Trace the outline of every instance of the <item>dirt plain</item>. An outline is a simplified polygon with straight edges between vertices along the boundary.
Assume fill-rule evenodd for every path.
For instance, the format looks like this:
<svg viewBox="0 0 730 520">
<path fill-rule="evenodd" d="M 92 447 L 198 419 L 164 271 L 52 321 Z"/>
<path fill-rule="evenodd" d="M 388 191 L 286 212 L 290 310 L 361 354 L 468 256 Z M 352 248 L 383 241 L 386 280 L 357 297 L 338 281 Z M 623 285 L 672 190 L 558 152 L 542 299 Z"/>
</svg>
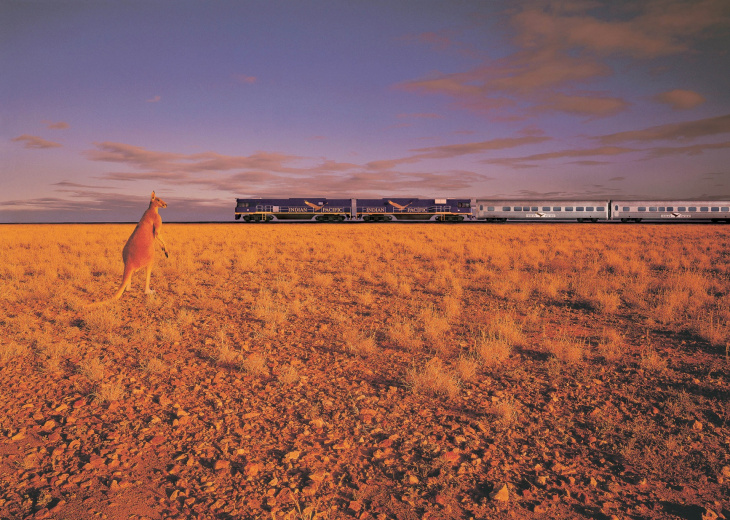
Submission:
<svg viewBox="0 0 730 520">
<path fill-rule="evenodd" d="M 163 232 L 171 258 L 158 254 L 151 281 L 156 294 L 144 296 L 142 272 L 120 301 L 87 308 L 114 293 L 122 274 L 121 250 L 134 225 L 4 225 L 0 235 L 0 518 L 82 519 L 161 518 L 382 519 L 511 518 L 730 519 L 730 363 L 728 359 L 730 308 L 730 227 L 717 225 L 429 225 L 328 225 L 164 224 Z"/>
</svg>

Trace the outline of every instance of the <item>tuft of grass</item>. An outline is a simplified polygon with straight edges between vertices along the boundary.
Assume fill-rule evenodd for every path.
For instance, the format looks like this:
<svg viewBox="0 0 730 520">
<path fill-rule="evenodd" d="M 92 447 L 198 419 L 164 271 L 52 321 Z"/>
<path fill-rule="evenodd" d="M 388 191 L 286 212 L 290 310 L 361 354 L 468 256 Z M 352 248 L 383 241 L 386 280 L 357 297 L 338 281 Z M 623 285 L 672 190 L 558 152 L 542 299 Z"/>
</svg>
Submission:
<svg viewBox="0 0 730 520">
<path fill-rule="evenodd" d="M 406 376 L 406 383 L 413 392 L 417 394 L 434 395 L 441 395 L 453 398 L 457 396 L 459 391 L 459 386 L 457 377 L 443 365 L 441 359 L 434 357 L 421 369 L 414 367 L 408 370 Z"/>
<path fill-rule="evenodd" d="M 422 345 L 422 341 L 420 337 L 416 332 L 416 328 L 411 320 L 407 319 L 401 319 L 392 324 L 388 331 L 388 336 L 395 346 L 404 348 L 408 350 L 416 350 L 420 349 Z"/>
<path fill-rule="evenodd" d="M 278 381 L 283 384 L 288 385 L 296 383 L 300 380 L 300 376 L 299 372 L 296 367 L 290 364 L 285 364 L 281 369 L 277 377 Z"/>
<path fill-rule="evenodd" d="M 651 371 L 661 372 L 667 369 L 668 365 L 667 360 L 660 355 L 659 353 L 652 349 L 648 349 L 640 358 L 639 365 L 646 370 Z"/>
<path fill-rule="evenodd" d="M 4 342 L 0 346 L 0 363 L 4 364 L 14 359 L 24 357 L 29 354 L 30 350 L 26 344 L 12 341 Z"/>
<path fill-rule="evenodd" d="M 342 336 L 348 351 L 353 354 L 363 357 L 368 357 L 377 352 L 377 345 L 373 335 L 366 335 L 355 329 L 347 329 Z"/>
<path fill-rule="evenodd" d="M 98 389 L 93 393 L 95 400 L 103 403 L 108 402 L 113 402 L 122 399 L 125 393 L 125 389 L 123 384 L 119 382 L 103 382 L 98 385 Z"/>
<path fill-rule="evenodd" d="M 247 373 L 253 376 L 260 377 L 265 377 L 269 373 L 265 357 L 254 352 L 241 362 L 242 369 Z"/>
<path fill-rule="evenodd" d="M 458 373 L 460 381 L 467 382 L 472 381 L 475 377 L 477 373 L 478 361 L 472 357 L 464 356 L 460 356 L 456 364 L 456 372 Z"/>
<path fill-rule="evenodd" d="M 91 382 L 94 383 L 100 383 L 104 378 L 104 374 L 105 364 L 97 357 L 96 357 L 83 361 L 79 366 L 79 372 Z"/>
<path fill-rule="evenodd" d="M 140 368 L 144 371 L 148 373 L 158 374 L 166 372 L 170 367 L 162 360 L 158 358 L 149 358 L 140 362 Z"/>
<path fill-rule="evenodd" d="M 508 341 L 501 337 L 481 331 L 479 336 L 475 341 L 474 348 L 474 352 L 484 365 L 490 367 L 494 367 L 506 361 L 512 352 L 512 347 Z"/>
<path fill-rule="evenodd" d="M 553 339 L 547 341 L 546 346 L 548 352 L 554 356 L 558 360 L 567 363 L 578 363 L 583 360 L 585 351 L 585 342 L 581 340 L 577 340 L 566 336 Z"/>
</svg>

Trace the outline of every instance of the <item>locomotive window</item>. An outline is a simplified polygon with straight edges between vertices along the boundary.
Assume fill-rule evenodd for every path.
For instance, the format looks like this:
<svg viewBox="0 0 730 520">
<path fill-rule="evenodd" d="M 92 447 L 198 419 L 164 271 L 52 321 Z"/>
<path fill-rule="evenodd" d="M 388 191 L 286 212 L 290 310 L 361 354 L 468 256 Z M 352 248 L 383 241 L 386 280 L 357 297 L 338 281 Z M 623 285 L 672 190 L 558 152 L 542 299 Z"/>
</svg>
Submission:
<svg viewBox="0 0 730 520">
<path fill-rule="evenodd" d="M 639 206 L 638 211 L 643 212 L 645 212 L 646 211 L 646 207 L 640 207 Z"/>
<path fill-rule="evenodd" d="M 240 208 L 241 207 L 247 208 L 249 207 L 249 203 L 247 202 L 243 202 L 245 203 L 240 203 L 238 204 Z"/>
<path fill-rule="evenodd" d="M 713 212 L 719 212 L 719 207 L 712 207 L 711 210 Z"/>
<path fill-rule="evenodd" d="M 511 207 L 507 206 L 505 206 L 501 209 L 504 211 L 511 211 Z"/>
<path fill-rule="evenodd" d="M 707 207 L 700 207 L 700 211 L 702 212 L 706 212 L 710 209 Z"/>
<path fill-rule="evenodd" d="M 627 212 L 630 211 L 630 207 L 623 207 L 623 211 Z"/>
<path fill-rule="evenodd" d="M 651 212 L 655 212 L 657 211 L 657 207 L 649 207 L 649 211 Z"/>
<path fill-rule="evenodd" d="M 569 211 L 569 212 L 573 211 L 573 207 L 567 206 L 569 207 L 565 207 L 565 211 Z"/>
<path fill-rule="evenodd" d="M 553 207 L 553 211 L 561 211 L 561 207 L 559 206 L 555 206 L 557 207 Z"/>
<path fill-rule="evenodd" d="M 689 207 L 688 210 L 690 212 L 695 212 L 697 211 L 697 207 Z"/>
<path fill-rule="evenodd" d="M 677 210 L 681 212 L 683 212 L 687 211 L 687 208 L 685 207 L 678 207 Z"/>
<path fill-rule="evenodd" d="M 471 206 L 472 205 L 468 202 L 459 202 L 458 205 L 459 208 L 470 208 Z"/>
<path fill-rule="evenodd" d="M 591 212 L 595 210 L 594 207 L 586 207 L 586 211 L 587 211 Z"/>
</svg>

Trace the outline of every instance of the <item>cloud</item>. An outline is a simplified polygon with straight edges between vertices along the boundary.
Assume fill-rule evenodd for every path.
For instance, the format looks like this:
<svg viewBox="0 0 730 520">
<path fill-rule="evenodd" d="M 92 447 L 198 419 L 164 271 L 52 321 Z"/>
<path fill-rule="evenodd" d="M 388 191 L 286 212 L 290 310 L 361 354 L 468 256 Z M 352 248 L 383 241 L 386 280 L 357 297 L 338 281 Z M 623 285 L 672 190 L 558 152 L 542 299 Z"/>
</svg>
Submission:
<svg viewBox="0 0 730 520">
<path fill-rule="evenodd" d="M 157 95 L 152 98 L 147 100 L 145 100 L 149 103 L 156 103 L 161 101 L 161 96 Z"/>
<path fill-rule="evenodd" d="M 521 157 L 507 158 L 487 159 L 480 162 L 487 164 L 497 164 L 509 166 L 517 168 L 527 168 L 536 166 L 535 162 L 566 158 L 602 156 L 615 156 L 640 151 L 632 148 L 607 146 L 598 148 L 582 149 L 570 149 L 537 154 Z"/>
<path fill-rule="evenodd" d="M 730 141 L 718 143 L 699 144 L 677 147 L 659 147 L 651 148 L 649 151 L 651 157 L 662 157 L 674 155 L 688 155 L 690 156 L 699 155 L 708 150 L 720 150 L 730 148 Z"/>
<path fill-rule="evenodd" d="M 242 74 L 233 75 L 237 82 L 244 84 L 253 84 L 257 82 L 258 78 L 254 76 L 250 76 Z"/>
<path fill-rule="evenodd" d="M 626 109 L 630 104 L 623 99 L 612 97 L 568 95 L 560 94 L 555 94 L 547 99 L 544 103 L 540 104 L 536 107 L 536 111 L 558 111 L 583 116 L 604 117 L 616 114 Z"/>
<path fill-rule="evenodd" d="M 62 147 L 62 145 L 58 143 L 46 140 L 40 137 L 25 134 L 10 140 L 14 142 L 19 142 L 23 143 L 24 148 L 31 149 L 46 149 Z"/>
<path fill-rule="evenodd" d="M 435 119 L 442 118 L 442 116 L 438 114 L 434 113 L 401 113 L 396 116 L 399 119 Z"/>
<path fill-rule="evenodd" d="M 596 139 L 603 144 L 612 144 L 628 142 L 645 142 L 663 140 L 691 140 L 703 137 L 730 133 L 730 114 L 711 118 L 654 126 L 641 130 L 621 132 L 597 137 Z"/>
<path fill-rule="evenodd" d="M 696 92 L 687 90 L 677 89 L 661 93 L 655 96 L 654 100 L 658 102 L 667 104 L 676 110 L 684 110 L 693 108 L 702 104 L 706 101 L 704 97 Z"/>
<path fill-rule="evenodd" d="M 441 159 L 479 153 L 496 150 L 501 150 L 525 145 L 536 144 L 550 140 L 552 139 L 546 136 L 528 135 L 529 136 L 510 138 L 499 138 L 486 141 L 451 145 L 446 145 L 415 149 L 411 151 L 420 153 L 412 158 L 419 159 Z"/>
<path fill-rule="evenodd" d="M 67 129 L 69 128 L 69 124 L 65 122 L 61 121 L 59 122 L 43 121 L 43 122 L 47 127 L 49 129 L 60 130 Z"/>
<path fill-rule="evenodd" d="M 724 28 L 730 27 L 730 9 L 726 0 L 702 0 L 695 2 L 680 0 L 649 0 L 639 3 L 587 2 L 524 2 L 521 8 L 504 11 L 505 27 L 512 28 L 515 51 L 498 59 L 488 60 L 470 70 L 445 73 L 437 71 L 425 77 L 403 82 L 395 86 L 399 89 L 425 95 L 442 95 L 451 98 L 457 108 L 486 113 L 493 117 L 524 117 L 536 111 L 548 110 L 595 118 L 610 116 L 627 109 L 628 103 L 623 99 L 607 96 L 584 96 L 573 92 L 578 86 L 613 74 L 612 59 L 619 58 L 647 61 L 674 55 L 691 50 L 698 40 L 710 38 Z M 446 46 L 451 36 L 427 34 L 416 40 L 431 45 Z M 667 101 L 681 108 L 698 102 L 698 98 L 674 93 Z"/>
</svg>

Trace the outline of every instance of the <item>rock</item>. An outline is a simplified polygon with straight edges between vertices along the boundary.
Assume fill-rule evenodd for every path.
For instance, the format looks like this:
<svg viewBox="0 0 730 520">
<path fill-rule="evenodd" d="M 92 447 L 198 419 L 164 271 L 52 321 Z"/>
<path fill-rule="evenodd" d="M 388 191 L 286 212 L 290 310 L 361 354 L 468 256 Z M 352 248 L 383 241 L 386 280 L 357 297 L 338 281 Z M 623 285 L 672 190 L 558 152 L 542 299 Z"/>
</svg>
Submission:
<svg viewBox="0 0 730 520">
<path fill-rule="evenodd" d="M 723 466 L 723 468 L 721 470 L 722 477 L 723 476 L 727 478 L 730 478 L 730 466 Z"/>
<path fill-rule="evenodd" d="M 453 464 L 458 463 L 461 457 L 460 454 L 456 451 L 448 451 L 443 454 L 443 459 L 447 462 Z"/>
<path fill-rule="evenodd" d="M 507 484 L 498 484 L 490 494 L 489 497 L 493 500 L 504 502 L 509 501 L 509 490 Z"/>
<path fill-rule="evenodd" d="M 360 511 L 361 510 L 363 505 L 361 501 L 357 500 L 349 501 L 348 508 L 351 510 L 356 513 Z"/>
<path fill-rule="evenodd" d="M 245 474 L 250 477 L 254 477 L 255 476 L 259 473 L 261 468 L 260 464 L 254 463 L 250 463 L 248 464 L 247 464 L 244 470 Z M 278 484 L 278 479 L 277 482 Z"/>
<path fill-rule="evenodd" d="M 161 435 L 156 435 L 150 439 L 149 444 L 155 446 L 162 444 L 165 441 L 165 437 Z"/>
<path fill-rule="evenodd" d="M 224 459 L 220 459 L 215 462 L 214 466 L 214 470 L 217 471 L 222 471 L 228 469 L 230 466 L 230 461 Z"/>
<path fill-rule="evenodd" d="M 702 520 L 716 520 L 720 517 L 719 516 L 716 512 L 711 509 L 707 508 L 705 508 L 702 514 Z"/>
<path fill-rule="evenodd" d="M 693 424 L 692 425 L 692 429 L 696 431 L 701 431 L 703 428 L 703 424 L 699 421 L 695 420 Z"/>
</svg>

